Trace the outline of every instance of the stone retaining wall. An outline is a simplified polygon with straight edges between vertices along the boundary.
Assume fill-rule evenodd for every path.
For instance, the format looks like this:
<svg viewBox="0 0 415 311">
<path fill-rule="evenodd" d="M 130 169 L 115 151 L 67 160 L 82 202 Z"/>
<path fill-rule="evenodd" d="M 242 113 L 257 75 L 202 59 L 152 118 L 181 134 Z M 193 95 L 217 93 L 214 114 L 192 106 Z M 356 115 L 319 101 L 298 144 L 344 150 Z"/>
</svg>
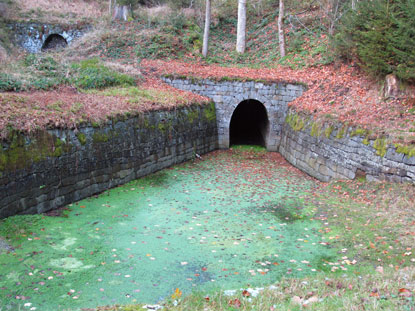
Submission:
<svg viewBox="0 0 415 311">
<path fill-rule="evenodd" d="M 69 45 L 74 40 L 83 36 L 91 27 L 87 25 L 70 25 L 48 24 L 32 22 L 16 22 L 8 24 L 9 29 L 12 31 L 14 40 L 16 44 L 31 53 L 37 53 L 41 52 L 42 47 L 46 40 L 50 35 L 55 34 L 62 36 Z"/>
<path fill-rule="evenodd" d="M 217 149 L 217 131 L 214 104 L 182 108 L 172 111 L 156 111 L 125 120 L 108 122 L 104 127 L 83 126 L 76 130 L 50 130 L 37 133 L 29 137 L 15 133 L 10 141 L 1 141 L 0 148 L 0 218 L 26 213 L 39 213 L 63 206 L 164 168 L 193 158 L 196 153 L 203 154 Z"/>
<path fill-rule="evenodd" d="M 376 180 L 385 180 L 395 182 L 406 182 L 415 183 L 415 158 L 396 151 L 396 148 L 383 139 L 371 139 L 360 135 L 358 130 L 351 128 L 346 128 L 343 124 L 319 126 L 311 121 L 302 121 L 290 122 L 289 117 L 283 126 L 282 139 L 279 150 L 282 155 L 293 165 L 312 176 L 322 181 L 328 181 L 332 179 L 354 179 L 357 175 L 366 176 L 369 181 Z M 298 116 L 294 110 L 290 110 L 288 116 Z"/>
</svg>

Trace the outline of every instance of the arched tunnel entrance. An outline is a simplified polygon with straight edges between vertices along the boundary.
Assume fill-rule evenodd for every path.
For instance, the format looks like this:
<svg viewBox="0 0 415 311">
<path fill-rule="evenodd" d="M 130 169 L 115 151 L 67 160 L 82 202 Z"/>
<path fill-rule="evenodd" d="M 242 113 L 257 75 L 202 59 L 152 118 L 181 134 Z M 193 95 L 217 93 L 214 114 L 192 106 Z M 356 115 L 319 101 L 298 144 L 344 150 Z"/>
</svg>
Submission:
<svg viewBox="0 0 415 311">
<path fill-rule="evenodd" d="M 57 34 L 52 34 L 48 36 L 44 43 L 42 47 L 42 51 L 50 50 L 55 49 L 60 49 L 65 48 L 68 44 L 66 40 L 61 35 Z"/>
<path fill-rule="evenodd" d="M 269 123 L 266 109 L 262 103 L 256 100 L 249 99 L 241 102 L 234 111 L 230 123 L 230 146 L 238 144 L 251 145 L 257 145 L 266 146 L 266 139 L 268 131 Z"/>
</svg>

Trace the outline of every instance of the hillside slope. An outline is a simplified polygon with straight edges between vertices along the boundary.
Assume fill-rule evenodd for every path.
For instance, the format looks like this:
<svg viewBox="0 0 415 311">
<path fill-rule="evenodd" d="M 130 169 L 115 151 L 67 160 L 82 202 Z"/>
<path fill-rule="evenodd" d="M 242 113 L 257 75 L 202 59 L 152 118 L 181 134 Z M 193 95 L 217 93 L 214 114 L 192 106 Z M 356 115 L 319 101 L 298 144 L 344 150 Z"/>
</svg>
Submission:
<svg viewBox="0 0 415 311">
<path fill-rule="evenodd" d="M 236 77 L 248 79 L 289 80 L 307 84 L 309 90 L 292 104 L 296 108 L 326 122 L 337 120 L 372 131 L 375 136 L 388 136 L 394 143 L 415 144 L 415 101 L 410 97 L 411 87 L 394 99 L 384 99 L 382 92 L 383 82 L 369 77 L 359 70 L 353 62 L 343 63 L 335 59 L 328 38 L 326 28 L 321 22 L 321 11 L 316 7 L 307 7 L 306 13 L 291 16 L 286 23 L 287 55 L 284 59 L 279 56 L 276 24 L 277 12 L 275 6 L 271 5 L 264 10 L 252 11 L 248 20 L 247 51 L 242 55 L 234 52 L 236 29 L 236 20 L 233 14 L 225 16 L 220 12 L 216 13 L 212 27 L 209 55 L 205 60 L 200 55 L 202 21 L 197 10 L 179 10 L 164 6 L 137 9 L 133 21 L 109 23 L 106 19 L 106 1 L 79 1 L 71 2 L 46 0 L 38 1 L 15 0 L 14 4 L 9 6 L 15 18 L 26 15 L 42 19 L 46 17 L 60 21 L 89 19 L 95 25 L 92 31 L 65 50 L 34 57 L 19 53 L 12 62 L 1 65 L 0 86 L 7 85 L 9 90 L 25 90 L 25 102 L 33 91 L 55 89 L 63 85 L 75 86 L 80 93 L 82 86 L 76 84 L 76 74 L 72 68 L 83 59 L 98 58 L 103 67 L 135 77 L 135 83 L 144 84 L 150 77 L 153 86 L 165 88 L 159 79 L 161 74 L 173 74 L 219 78 Z M 8 113 L 3 113 L 2 120 L 3 129 L 10 125 Z M 65 126 L 65 122 L 55 120 L 55 114 L 51 112 L 51 124 Z M 288 14 L 297 13 L 300 8 L 290 8 Z M 27 125 L 21 127 L 16 130 L 28 130 Z M 19 119 L 18 113 L 11 119 Z"/>
</svg>

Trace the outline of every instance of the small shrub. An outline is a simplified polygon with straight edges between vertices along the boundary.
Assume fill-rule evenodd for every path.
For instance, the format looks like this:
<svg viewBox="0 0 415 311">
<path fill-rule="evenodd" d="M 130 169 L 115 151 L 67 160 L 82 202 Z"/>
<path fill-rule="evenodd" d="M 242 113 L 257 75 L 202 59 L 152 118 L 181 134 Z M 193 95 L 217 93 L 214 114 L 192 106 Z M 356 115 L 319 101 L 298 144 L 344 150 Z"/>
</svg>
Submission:
<svg viewBox="0 0 415 311">
<path fill-rule="evenodd" d="M 24 58 L 23 63 L 26 67 L 31 67 L 46 74 L 47 75 L 54 75 L 55 72 L 63 67 L 52 57 L 48 56 L 44 57 L 33 54 L 29 54 Z"/>
<path fill-rule="evenodd" d="M 42 77 L 38 77 L 40 78 L 30 81 L 30 88 L 38 90 L 47 90 L 55 88 L 60 85 L 64 83 L 64 81 L 58 78 L 52 78 Z"/>
<path fill-rule="evenodd" d="M 377 138 L 379 139 L 376 139 L 373 145 L 373 146 L 376 150 L 376 154 L 380 156 L 380 157 L 384 157 L 387 151 L 388 146 L 388 142 L 386 139 L 382 138 Z"/>
<path fill-rule="evenodd" d="M 0 73 L 0 91 L 21 91 L 23 88 L 23 83 L 19 80 L 10 75 L 2 73 Z"/>
<path fill-rule="evenodd" d="M 404 81 L 415 82 L 415 55 L 413 52 L 415 44 L 415 0 L 398 0 L 393 2 L 386 0 L 374 0 L 372 1 L 359 1 L 358 6 L 356 10 L 350 10 L 343 19 L 338 33 L 334 38 L 334 43 L 340 56 L 349 59 L 357 59 L 361 67 L 371 74 L 377 76 L 384 76 L 391 73 L 395 74 Z"/>
<path fill-rule="evenodd" d="M 145 38 L 142 44 L 138 45 L 136 49 L 136 54 L 139 59 L 145 58 L 149 58 L 154 59 L 177 55 L 184 50 L 183 44 L 177 36 L 173 34 L 167 33 L 169 34 L 156 34 L 149 37 Z"/>
<path fill-rule="evenodd" d="M 75 64 L 71 67 L 75 70 L 74 78 L 73 76 L 72 82 L 75 86 L 84 89 L 99 89 L 112 86 L 121 85 L 134 85 L 135 83 L 134 78 L 130 76 L 116 72 L 99 63 L 98 59 L 83 60 L 79 64 Z"/>
</svg>

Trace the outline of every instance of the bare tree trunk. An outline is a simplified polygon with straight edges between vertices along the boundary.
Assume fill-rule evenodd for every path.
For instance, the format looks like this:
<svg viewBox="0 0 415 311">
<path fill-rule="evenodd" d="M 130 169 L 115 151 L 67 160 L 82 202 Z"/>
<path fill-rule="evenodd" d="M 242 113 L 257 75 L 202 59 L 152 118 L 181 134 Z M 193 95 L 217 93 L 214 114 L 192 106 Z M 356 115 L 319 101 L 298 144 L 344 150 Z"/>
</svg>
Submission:
<svg viewBox="0 0 415 311">
<path fill-rule="evenodd" d="M 358 0 L 352 0 L 352 10 L 356 10 L 356 7 Z"/>
<path fill-rule="evenodd" d="M 110 17 L 112 13 L 113 1 L 111 0 L 109 0 L 109 15 Z"/>
<path fill-rule="evenodd" d="M 286 53 L 285 48 L 285 44 L 284 25 L 284 0 L 279 0 L 279 8 L 278 27 L 278 31 L 279 43 L 280 53 L 281 57 L 285 57 Z"/>
<path fill-rule="evenodd" d="M 113 16 L 112 19 L 115 20 L 120 20 L 127 21 L 128 19 L 129 13 L 129 9 L 128 5 L 119 5 L 115 4 L 113 12 Z"/>
<path fill-rule="evenodd" d="M 236 51 L 239 53 L 243 53 L 245 52 L 246 42 L 246 0 L 238 0 L 238 15 L 237 36 L 237 40 Z"/>
<path fill-rule="evenodd" d="M 203 57 L 206 57 L 208 52 L 209 32 L 210 32 L 211 12 L 211 5 L 210 0 L 206 0 L 206 4 L 205 23 L 204 31 L 203 44 L 202 53 Z"/>
</svg>

